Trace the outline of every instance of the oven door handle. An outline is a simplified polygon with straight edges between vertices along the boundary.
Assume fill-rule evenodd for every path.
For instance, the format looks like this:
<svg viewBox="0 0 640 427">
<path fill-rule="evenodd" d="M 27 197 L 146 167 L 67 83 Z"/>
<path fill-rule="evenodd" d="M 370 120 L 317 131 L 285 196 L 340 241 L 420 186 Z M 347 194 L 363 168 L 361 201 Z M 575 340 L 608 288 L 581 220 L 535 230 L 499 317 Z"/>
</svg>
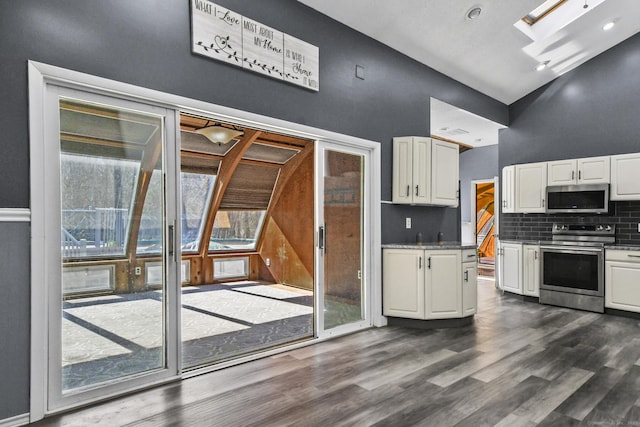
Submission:
<svg viewBox="0 0 640 427">
<path fill-rule="evenodd" d="M 564 252 L 572 252 L 570 253 L 579 252 L 591 252 L 598 253 L 603 252 L 603 248 L 599 247 L 593 247 L 571 246 L 567 246 L 560 245 L 556 246 L 540 246 L 540 249 L 545 251 Z"/>
</svg>

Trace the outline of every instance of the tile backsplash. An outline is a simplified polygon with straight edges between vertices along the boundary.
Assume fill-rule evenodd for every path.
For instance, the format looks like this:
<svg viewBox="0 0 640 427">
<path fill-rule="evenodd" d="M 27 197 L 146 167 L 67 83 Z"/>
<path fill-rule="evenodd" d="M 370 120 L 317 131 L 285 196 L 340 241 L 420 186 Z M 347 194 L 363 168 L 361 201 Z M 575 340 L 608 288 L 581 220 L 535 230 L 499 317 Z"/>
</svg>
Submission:
<svg viewBox="0 0 640 427">
<path fill-rule="evenodd" d="M 499 227 L 500 229 L 499 236 L 501 240 L 551 240 L 551 228 L 554 223 L 568 223 L 603 224 L 610 223 L 616 225 L 616 244 L 627 245 L 640 245 L 640 234 L 637 227 L 640 222 L 640 201 L 626 201 L 622 202 L 611 202 L 610 213 L 601 215 L 593 214 L 574 215 L 568 214 L 501 214 Z"/>
</svg>

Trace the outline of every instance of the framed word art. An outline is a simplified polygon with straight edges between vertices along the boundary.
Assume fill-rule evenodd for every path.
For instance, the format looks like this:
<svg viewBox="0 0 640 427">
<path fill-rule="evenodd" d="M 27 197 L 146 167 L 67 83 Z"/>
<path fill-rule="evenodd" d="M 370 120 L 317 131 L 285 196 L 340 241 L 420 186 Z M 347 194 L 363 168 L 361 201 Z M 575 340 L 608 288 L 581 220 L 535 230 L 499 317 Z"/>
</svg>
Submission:
<svg viewBox="0 0 640 427">
<path fill-rule="evenodd" d="M 191 0 L 192 36 L 192 52 L 228 63 L 313 90 L 319 91 L 319 49 L 315 46 L 253 20 L 206 0 Z"/>
</svg>

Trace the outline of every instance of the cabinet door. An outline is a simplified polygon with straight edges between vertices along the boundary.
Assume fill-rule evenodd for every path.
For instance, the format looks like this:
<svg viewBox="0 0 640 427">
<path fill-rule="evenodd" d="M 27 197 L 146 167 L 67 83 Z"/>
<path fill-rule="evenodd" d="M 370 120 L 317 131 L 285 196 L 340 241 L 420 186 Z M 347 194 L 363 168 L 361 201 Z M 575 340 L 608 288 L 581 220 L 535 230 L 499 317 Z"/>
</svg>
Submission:
<svg viewBox="0 0 640 427">
<path fill-rule="evenodd" d="M 620 155 L 611 156 L 611 179 L 610 200 L 640 200 L 640 153 Z"/>
<path fill-rule="evenodd" d="M 547 176 L 546 163 L 534 163 L 530 164 L 516 165 L 516 212 L 529 213 L 545 213 L 545 196 Z"/>
<path fill-rule="evenodd" d="M 501 252 L 501 281 L 503 290 L 519 294 L 522 294 L 522 245 L 516 244 L 502 243 Z"/>
<path fill-rule="evenodd" d="M 424 251 L 420 250 L 396 249 L 383 249 L 383 314 L 387 316 L 422 319 L 424 318 L 424 282 L 425 278 L 424 271 Z"/>
<path fill-rule="evenodd" d="M 523 291 L 524 295 L 539 297 L 540 268 L 539 247 L 532 245 L 523 245 Z"/>
<path fill-rule="evenodd" d="M 640 263 L 632 263 L 616 261 L 607 261 L 605 264 L 605 307 L 636 312 L 640 312 Z"/>
<path fill-rule="evenodd" d="M 424 252 L 427 258 L 425 297 L 426 319 L 433 319 L 452 318 L 461 317 L 462 310 L 461 287 L 461 273 L 460 250 L 436 250 Z"/>
<path fill-rule="evenodd" d="M 430 167 L 432 156 L 431 138 L 425 138 L 413 137 L 413 150 L 412 171 L 413 181 L 411 190 L 412 194 L 412 202 L 416 204 L 429 204 L 431 200 L 430 171 Z"/>
<path fill-rule="evenodd" d="M 560 185 L 574 185 L 577 181 L 577 164 L 576 160 L 563 160 L 559 161 L 547 162 L 547 185 L 551 186 Z"/>
<path fill-rule="evenodd" d="M 578 184 L 606 184 L 610 183 L 610 156 L 604 156 L 602 157 L 598 157 L 578 159 L 577 164 L 578 173 L 577 180 Z"/>
<path fill-rule="evenodd" d="M 459 145 L 437 140 L 432 140 L 431 163 L 431 204 L 458 207 L 459 168 Z"/>
<path fill-rule="evenodd" d="M 398 137 L 393 139 L 393 171 L 392 202 L 400 204 L 408 204 L 412 202 L 412 195 L 411 190 L 413 177 L 412 176 L 413 165 L 412 164 L 413 152 L 412 137 Z"/>
<path fill-rule="evenodd" d="M 502 175 L 502 205 L 501 205 L 503 213 L 515 213 L 515 166 L 508 166 L 503 168 Z"/>
<path fill-rule="evenodd" d="M 469 316 L 475 314 L 477 311 L 477 266 L 475 262 L 471 262 L 467 263 L 463 263 L 462 292 L 462 299 L 463 303 L 462 312 L 463 317 Z"/>
</svg>

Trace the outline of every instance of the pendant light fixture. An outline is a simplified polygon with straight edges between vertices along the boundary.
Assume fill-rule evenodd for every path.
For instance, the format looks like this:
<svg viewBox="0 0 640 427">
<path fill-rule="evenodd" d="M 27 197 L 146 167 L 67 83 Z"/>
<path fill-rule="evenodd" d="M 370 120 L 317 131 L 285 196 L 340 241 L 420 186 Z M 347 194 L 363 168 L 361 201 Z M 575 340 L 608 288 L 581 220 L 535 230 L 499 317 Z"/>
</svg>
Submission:
<svg viewBox="0 0 640 427">
<path fill-rule="evenodd" d="M 226 144 L 230 142 L 239 136 L 243 135 L 243 131 L 233 128 L 226 127 L 219 124 L 211 123 L 213 124 L 209 125 L 209 120 L 204 127 L 194 130 L 195 133 L 198 133 L 204 136 L 212 142 L 219 144 Z"/>
</svg>

